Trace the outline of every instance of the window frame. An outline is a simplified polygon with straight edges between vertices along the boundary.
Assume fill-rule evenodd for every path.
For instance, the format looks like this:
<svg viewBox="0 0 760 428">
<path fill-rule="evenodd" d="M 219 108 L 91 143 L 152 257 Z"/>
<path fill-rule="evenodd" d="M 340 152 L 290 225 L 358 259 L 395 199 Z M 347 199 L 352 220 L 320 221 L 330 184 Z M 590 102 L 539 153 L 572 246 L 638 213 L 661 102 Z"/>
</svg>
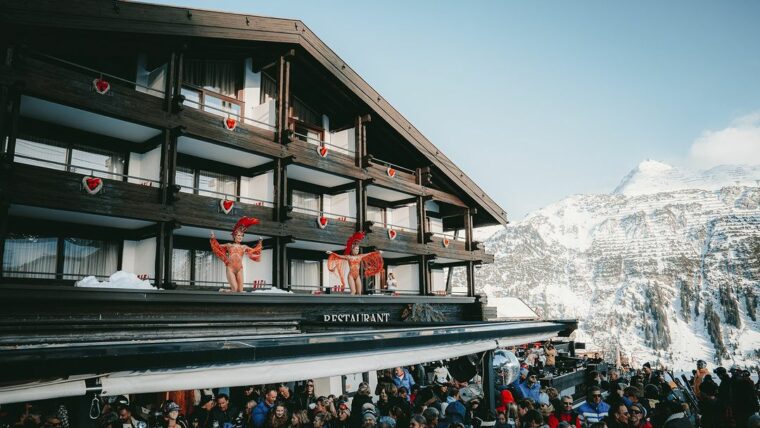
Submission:
<svg viewBox="0 0 760 428">
<path fill-rule="evenodd" d="M 78 172 L 73 172 L 72 168 L 86 169 L 85 167 L 72 165 L 72 158 L 73 150 L 77 150 L 99 155 L 108 156 L 122 156 L 124 160 L 123 170 L 120 175 L 117 173 L 111 173 L 112 176 L 116 176 L 118 178 L 105 178 L 109 180 L 127 182 L 129 174 L 129 162 L 131 151 L 108 150 L 103 148 L 81 143 L 68 142 L 64 141 L 35 136 L 31 134 L 24 133 L 18 135 L 17 140 L 23 140 L 38 144 L 66 149 L 64 167 L 63 172 L 84 175 Z M 45 166 L 29 165 L 49 169 L 54 169 Z M 23 164 L 23 162 L 14 161 L 14 162 Z M 39 162 L 45 162 L 43 159 Z"/>
</svg>

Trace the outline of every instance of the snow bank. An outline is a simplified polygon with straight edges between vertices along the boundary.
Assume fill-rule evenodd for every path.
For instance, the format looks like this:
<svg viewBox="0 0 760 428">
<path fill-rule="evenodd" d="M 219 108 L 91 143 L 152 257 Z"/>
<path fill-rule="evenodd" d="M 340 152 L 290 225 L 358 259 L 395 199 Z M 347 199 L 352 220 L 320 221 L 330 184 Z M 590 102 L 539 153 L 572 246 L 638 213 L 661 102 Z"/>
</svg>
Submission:
<svg viewBox="0 0 760 428">
<path fill-rule="evenodd" d="M 95 288 L 113 288 L 136 289 L 144 289 L 155 290 L 156 288 L 147 280 L 141 280 L 133 273 L 122 271 L 118 271 L 109 277 L 107 281 L 100 282 L 93 276 L 86 277 L 74 284 L 78 287 Z"/>
</svg>

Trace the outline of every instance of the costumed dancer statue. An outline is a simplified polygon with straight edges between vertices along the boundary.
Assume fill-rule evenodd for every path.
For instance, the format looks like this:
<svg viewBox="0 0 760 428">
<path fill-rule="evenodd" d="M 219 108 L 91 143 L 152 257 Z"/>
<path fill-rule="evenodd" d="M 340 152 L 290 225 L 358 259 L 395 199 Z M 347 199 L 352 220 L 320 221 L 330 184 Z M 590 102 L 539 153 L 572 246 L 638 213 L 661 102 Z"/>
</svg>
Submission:
<svg viewBox="0 0 760 428">
<path fill-rule="evenodd" d="M 366 235 L 362 232 L 356 232 L 348 239 L 343 255 L 341 255 L 328 251 L 328 269 L 340 278 L 341 286 L 341 293 L 345 288 L 344 275 L 346 264 L 348 265 L 348 281 L 352 296 L 361 294 L 360 267 L 364 269 L 363 273 L 365 277 L 373 276 L 379 273 L 383 270 L 383 261 L 380 250 L 364 254 L 359 254 L 359 243 Z"/>
<path fill-rule="evenodd" d="M 255 247 L 250 247 L 241 243 L 248 227 L 259 223 L 259 219 L 248 217 L 242 217 L 237 223 L 232 231 L 233 243 L 221 244 L 217 241 L 213 232 L 211 232 L 210 242 L 212 250 L 217 257 L 225 263 L 226 267 L 226 274 L 231 292 L 243 292 L 243 254 L 247 255 L 250 259 L 257 262 L 260 260 L 262 248 L 262 242 L 261 237 Z"/>
</svg>

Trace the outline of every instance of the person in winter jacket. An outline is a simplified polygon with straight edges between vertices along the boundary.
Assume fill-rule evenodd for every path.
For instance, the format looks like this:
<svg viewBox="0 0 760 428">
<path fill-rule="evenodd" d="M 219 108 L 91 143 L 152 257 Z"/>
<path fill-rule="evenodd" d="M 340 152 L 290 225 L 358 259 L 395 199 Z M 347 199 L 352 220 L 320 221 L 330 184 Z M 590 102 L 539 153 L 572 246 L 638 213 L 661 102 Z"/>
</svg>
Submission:
<svg viewBox="0 0 760 428">
<path fill-rule="evenodd" d="M 582 426 L 580 415 L 573 408 L 573 400 L 571 396 L 566 395 L 561 397 L 560 403 L 562 407 L 559 409 L 555 409 L 555 412 L 550 415 L 547 422 L 550 428 L 557 428 L 561 422 L 566 422 L 576 428 L 581 428 Z"/>
<path fill-rule="evenodd" d="M 648 420 L 647 416 L 648 416 L 647 412 L 643 405 L 639 403 L 635 403 L 630 406 L 630 410 L 629 425 L 632 428 L 653 428 L 652 424 Z"/>
<path fill-rule="evenodd" d="M 602 421 L 609 413 L 610 407 L 608 404 L 602 401 L 601 388 L 597 387 L 591 387 L 588 392 L 587 399 L 578 409 L 578 411 L 586 424 L 590 424 Z"/>
<path fill-rule="evenodd" d="M 525 381 L 519 384 L 518 388 L 523 398 L 529 398 L 535 401 L 533 402 L 538 402 L 540 397 L 540 385 L 537 381 L 537 375 L 533 372 L 531 372 Z"/>
</svg>

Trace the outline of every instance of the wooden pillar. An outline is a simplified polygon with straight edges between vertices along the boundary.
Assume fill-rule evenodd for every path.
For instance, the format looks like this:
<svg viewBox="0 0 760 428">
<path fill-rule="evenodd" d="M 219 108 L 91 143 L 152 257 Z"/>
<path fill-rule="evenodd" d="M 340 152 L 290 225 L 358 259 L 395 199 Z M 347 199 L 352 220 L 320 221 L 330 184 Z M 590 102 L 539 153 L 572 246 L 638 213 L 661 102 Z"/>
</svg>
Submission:
<svg viewBox="0 0 760 428">
<path fill-rule="evenodd" d="M 281 237 L 273 237 L 272 240 L 273 244 L 272 249 L 272 288 L 284 288 L 280 283 L 280 265 L 281 263 L 279 258 L 280 254 Z"/>
<path fill-rule="evenodd" d="M 167 227 L 165 222 L 158 222 L 158 232 L 156 238 L 155 267 L 155 285 L 158 289 L 163 287 L 163 276 L 165 252 L 166 231 Z"/>
<path fill-rule="evenodd" d="M 171 135 L 175 133 L 168 129 L 163 129 L 163 138 L 161 144 L 160 177 L 161 194 L 160 199 L 161 204 L 167 204 L 170 200 L 170 182 L 173 178 L 174 174 L 170 174 L 170 166 L 172 163 L 171 154 L 172 140 L 177 138 Z"/>
<path fill-rule="evenodd" d="M 175 64 L 173 71 L 173 85 L 172 94 L 171 94 L 174 106 L 172 110 L 174 113 L 179 112 L 182 108 L 180 100 L 182 100 L 181 95 L 183 69 L 184 57 L 184 46 L 183 50 L 174 56 L 174 60 Z"/>
<path fill-rule="evenodd" d="M 280 288 L 285 289 L 289 289 L 289 263 L 287 253 L 287 242 L 289 241 L 284 238 L 281 240 L 280 251 L 280 260 L 281 260 L 279 277 L 282 284 Z"/>
<path fill-rule="evenodd" d="M 363 136 L 363 132 L 364 128 L 362 124 L 361 117 L 357 117 L 355 121 L 354 133 L 355 139 L 355 162 L 357 167 L 361 168 L 363 164 L 363 160 L 365 155 L 365 151 L 363 143 L 364 141 Z"/>
<path fill-rule="evenodd" d="M 9 90 L 8 96 L 10 104 L 10 110 L 9 117 L 7 117 L 7 133 L 6 156 L 7 161 L 11 163 L 14 161 L 16 142 L 18 131 L 19 114 L 20 110 L 21 96 L 21 89 L 19 84 L 14 84 Z"/>
<path fill-rule="evenodd" d="M 427 295 L 429 292 L 429 280 L 428 259 L 428 255 L 418 255 L 419 285 L 419 289 L 420 295 Z"/>
<path fill-rule="evenodd" d="M 362 231 L 364 227 L 364 224 L 367 220 L 367 205 L 366 188 L 363 180 L 357 180 L 355 194 L 356 192 L 356 231 Z"/>
<path fill-rule="evenodd" d="M 288 218 L 288 207 L 289 203 L 288 199 L 287 172 L 287 162 L 281 158 L 275 159 L 274 172 L 273 170 L 274 177 L 273 181 L 274 185 L 274 216 L 273 220 L 279 222 L 285 222 Z"/>
<path fill-rule="evenodd" d="M 468 293 L 468 297 L 475 297 L 475 282 L 474 261 L 468 261 L 466 267 L 466 277 Z"/>
<path fill-rule="evenodd" d="M 482 384 L 484 395 L 484 399 L 482 405 L 486 408 L 482 409 L 484 415 L 489 415 L 488 419 L 491 419 L 490 415 L 495 415 L 495 405 L 496 403 L 495 396 L 497 392 L 496 390 L 495 375 L 493 367 L 493 360 L 494 354 L 493 349 L 485 352 L 484 356 L 481 360 L 482 368 L 481 373 L 483 374 L 482 379 Z"/>
<path fill-rule="evenodd" d="M 417 222 L 418 238 L 418 242 L 425 245 L 426 229 L 426 219 L 425 200 L 423 196 L 417 196 L 416 201 Z"/>
<path fill-rule="evenodd" d="M 276 126 L 276 139 L 282 144 L 288 144 L 290 136 L 288 131 L 289 127 L 289 118 L 290 82 L 291 60 L 294 55 L 294 50 L 290 50 L 289 52 L 280 56 L 278 71 L 278 88 L 276 104 L 277 111 Z"/>
<path fill-rule="evenodd" d="M 172 112 L 172 101 L 175 94 L 174 89 L 175 81 L 176 77 L 177 57 L 176 52 L 172 52 L 170 56 L 167 68 L 167 78 L 165 82 L 164 93 L 164 110 L 170 113 Z"/>
<path fill-rule="evenodd" d="M 8 223 L 8 213 L 10 204 L 5 199 L 6 192 L 4 188 L 5 183 L 0 183 L 0 282 L 2 282 L 3 274 L 3 266 L 5 242 L 7 237 Z"/>
<path fill-rule="evenodd" d="M 7 142 L 6 138 L 7 132 L 6 127 L 10 119 L 9 98 L 9 92 L 8 87 L 4 86 L 0 86 L 0 148 L 4 153 L 7 146 Z"/>
<path fill-rule="evenodd" d="M 466 243 L 465 248 L 468 251 L 473 251 L 474 249 L 472 244 L 473 242 L 473 219 L 472 214 L 470 208 L 465 209 L 464 216 L 464 225 L 465 239 Z"/>
<path fill-rule="evenodd" d="M 167 224 L 163 257 L 164 272 L 163 281 L 165 285 L 165 288 L 173 289 L 172 281 L 173 269 L 173 250 L 174 224 Z"/>
</svg>

